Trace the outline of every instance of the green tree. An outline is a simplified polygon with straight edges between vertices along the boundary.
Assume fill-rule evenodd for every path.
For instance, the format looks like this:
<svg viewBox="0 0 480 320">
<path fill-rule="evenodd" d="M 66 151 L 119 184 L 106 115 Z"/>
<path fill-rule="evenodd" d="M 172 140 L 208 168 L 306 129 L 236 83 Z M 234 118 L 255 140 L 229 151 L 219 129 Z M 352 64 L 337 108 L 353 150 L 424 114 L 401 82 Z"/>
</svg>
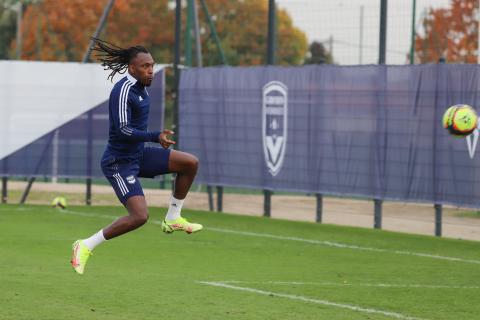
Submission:
<svg viewBox="0 0 480 320">
<path fill-rule="evenodd" d="M 330 52 L 328 52 L 323 44 L 324 43 L 314 41 L 310 44 L 309 49 L 309 55 L 305 60 L 305 64 L 332 64 L 333 62 L 333 58 Z"/>
<path fill-rule="evenodd" d="M 239 1 L 225 0 L 207 0 L 209 10 L 214 19 L 218 34 L 228 62 L 232 65 L 257 65 L 266 63 L 266 58 L 268 19 L 268 1 L 248 0 Z M 283 9 L 277 9 L 277 32 L 276 63 L 284 65 L 297 65 L 302 64 L 308 45 L 305 34 L 299 29 L 294 27 L 290 15 Z M 207 64 L 221 64 L 219 53 L 211 36 L 205 15 L 200 12 L 201 30 L 203 30 L 202 45 Z"/>
<path fill-rule="evenodd" d="M 5 0 L 4 2 L 0 3 L 0 59 L 5 59 L 14 58 L 9 56 L 9 46 L 11 42 L 16 36 L 16 13 L 13 9 L 14 1 Z"/>
</svg>

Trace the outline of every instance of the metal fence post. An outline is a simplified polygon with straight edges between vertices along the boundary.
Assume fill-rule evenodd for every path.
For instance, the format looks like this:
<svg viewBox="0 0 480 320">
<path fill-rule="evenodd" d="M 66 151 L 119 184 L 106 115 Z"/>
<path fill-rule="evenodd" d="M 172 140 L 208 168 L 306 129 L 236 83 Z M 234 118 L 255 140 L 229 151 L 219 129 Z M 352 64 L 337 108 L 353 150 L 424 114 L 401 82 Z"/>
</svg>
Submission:
<svg viewBox="0 0 480 320">
<path fill-rule="evenodd" d="M 24 204 L 25 203 L 31 189 L 33 183 L 36 179 L 35 175 L 28 180 L 27 186 L 24 191 L 21 198 L 20 203 L 20 204 Z"/>
<path fill-rule="evenodd" d="M 207 6 L 205 0 L 200 0 L 202 7 L 203 10 L 210 28 L 211 34 L 213 38 L 215 41 L 218 51 L 219 51 L 222 62 L 224 65 L 228 65 L 227 60 L 222 47 L 212 18 L 210 14 Z M 178 3 L 181 3 L 181 0 L 177 0 Z"/>
<path fill-rule="evenodd" d="M 381 229 L 382 227 L 382 208 L 383 200 L 379 199 L 374 199 L 374 228 L 377 229 Z"/>
<path fill-rule="evenodd" d="M 416 30 L 415 26 L 416 20 L 416 0 L 412 0 L 412 14 L 411 33 L 410 48 L 410 52 L 409 56 L 410 64 L 414 64 L 415 59 L 415 42 Z"/>
<path fill-rule="evenodd" d="M 323 198 L 322 194 L 316 194 L 316 222 L 318 223 L 322 223 L 323 204 Z"/>
<path fill-rule="evenodd" d="M 435 214 L 435 236 L 441 237 L 442 235 L 442 205 L 440 204 L 434 204 Z"/>
<path fill-rule="evenodd" d="M 175 133 L 177 138 L 177 142 L 173 149 L 178 149 L 180 141 L 179 140 L 180 133 L 179 126 L 179 95 L 180 73 L 180 69 L 179 69 L 181 50 L 180 46 L 181 38 L 181 14 L 182 10 L 181 6 L 182 0 L 176 0 L 175 15 L 175 35 L 174 58 L 174 86 L 173 90 L 174 94 L 173 122 L 173 130 Z"/>
<path fill-rule="evenodd" d="M 90 206 L 92 202 L 92 180 L 91 178 L 87 178 L 86 181 L 86 205 Z"/>
<path fill-rule="evenodd" d="M 387 22 L 387 0 L 381 0 L 380 13 L 380 22 L 379 43 L 379 64 L 385 64 L 386 62 L 386 44 Z"/>
<path fill-rule="evenodd" d="M 92 170 L 93 136 L 92 129 L 93 131 L 93 112 L 90 110 L 87 115 L 88 126 L 88 130 L 87 151 L 87 168 L 86 191 L 86 205 L 91 205 Z M 115 0 L 110 0 L 105 6 L 103 12 L 93 36 L 93 38 L 98 38 L 102 31 L 104 27 L 109 14 L 114 4 Z M 87 63 L 89 59 L 94 46 L 94 41 L 95 40 L 91 39 L 88 47 L 82 59 L 82 63 Z"/>
<path fill-rule="evenodd" d="M 3 173 L 6 175 L 2 177 L 2 196 L 1 203 L 7 203 L 8 195 L 8 174 L 7 176 L 8 170 L 8 156 L 3 159 Z"/>
<path fill-rule="evenodd" d="M 208 202 L 209 207 L 209 211 L 214 211 L 213 198 L 213 194 L 212 187 L 211 185 L 207 185 Z"/>
<path fill-rule="evenodd" d="M 217 191 L 217 210 L 218 212 L 222 212 L 223 210 L 223 188 L 222 186 L 218 186 L 216 187 Z"/>
<path fill-rule="evenodd" d="M 31 187 L 33 183 L 36 179 L 35 175 L 37 175 L 41 165 L 43 162 L 42 160 L 44 159 L 49 148 L 51 146 L 54 135 L 53 131 L 45 142 L 45 145 L 41 155 L 39 159 L 32 175 L 27 181 L 28 181 L 27 186 L 24 191 L 21 198 L 20 203 L 20 204 L 24 204 L 28 196 L 31 189 Z"/>
<path fill-rule="evenodd" d="M 272 191 L 268 190 L 264 190 L 264 217 L 271 217 L 271 201 Z"/>
<path fill-rule="evenodd" d="M 93 112 L 89 111 L 87 114 L 87 124 L 88 128 L 87 137 L 87 151 L 86 155 L 87 161 L 86 171 L 87 169 L 86 190 L 86 205 L 90 206 L 92 202 L 92 191 L 91 193 L 92 185 L 92 169 L 93 147 Z"/>
<path fill-rule="evenodd" d="M 159 187 L 161 189 L 165 189 L 166 187 L 165 180 L 165 176 L 163 175 L 160 176 Z"/>
<path fill-rule="evenodd" d="M 276 7 L 275 0 L 269 0 L 268 19 L 268 35 L 267 58 L 267 64 L 270 65 L 274 65 L 275 63 L 275 40 L 276 34 L 275 30 L 276 26 Z"/>
<path fill-rule="evenodd" d="M 2 196 L 1 203 L 7 203 L 8 193 L 7 189 L 8 187 L 8 178 L 9 177 L 6 176 L 2 177 Z M 5 159 L 4 161 L 6 161 Z"/>
</svg>

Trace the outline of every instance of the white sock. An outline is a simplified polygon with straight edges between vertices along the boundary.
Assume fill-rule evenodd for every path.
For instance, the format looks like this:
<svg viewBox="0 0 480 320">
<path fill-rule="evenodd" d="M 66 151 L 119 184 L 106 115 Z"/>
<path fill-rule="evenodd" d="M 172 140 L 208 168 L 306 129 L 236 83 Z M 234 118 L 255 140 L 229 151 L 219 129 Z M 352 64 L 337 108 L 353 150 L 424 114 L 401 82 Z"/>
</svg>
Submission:
<svg viewBox="0 0 480 320">
<path fill-rule="evenodd" d="M 184 199 L 181 200 L 177 199 L 173 196 L 172 195 L 170 205 L 165 218 L 167 220 L 175 220 L 180 217 L 181 211 L 183 205 Z"/>
<path fill-rule="evenodd" d="M 82 240 L 87 247 L 91 251 L 98 245 L 105 241 L 107 241 L 106 240 L 103 234 L 103 229 L 93 235 L 89 238 Z"/>
</svg>

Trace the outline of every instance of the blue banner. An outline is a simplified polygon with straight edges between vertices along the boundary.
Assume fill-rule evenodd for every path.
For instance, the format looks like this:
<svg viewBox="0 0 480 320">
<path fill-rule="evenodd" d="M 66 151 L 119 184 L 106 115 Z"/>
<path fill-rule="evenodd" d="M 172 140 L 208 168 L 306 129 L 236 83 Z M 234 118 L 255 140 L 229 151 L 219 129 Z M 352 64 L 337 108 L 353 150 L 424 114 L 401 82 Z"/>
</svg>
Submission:
<svg viewBox="0 0 480 320">
<path fill-rule="evenodd" d="M 327 65 L 295 67 L 221 67 L 188 69 L 182 72 L 180 87 L 180 148 L 199 156 L 200 168 L 196 181 L 205 184 L 336 195 L 345 195 L 373 198 L 480 207 L 480 156 L 477 151 L 478 130 L 467 138 L 453 138 L 442 127 L 441 120 L 443 113 L 448 107 L 459 103 L 480 106 L 479 93 L 480 65 L 437 65 L 393 66 L 339 66 Z"/>
</svg>

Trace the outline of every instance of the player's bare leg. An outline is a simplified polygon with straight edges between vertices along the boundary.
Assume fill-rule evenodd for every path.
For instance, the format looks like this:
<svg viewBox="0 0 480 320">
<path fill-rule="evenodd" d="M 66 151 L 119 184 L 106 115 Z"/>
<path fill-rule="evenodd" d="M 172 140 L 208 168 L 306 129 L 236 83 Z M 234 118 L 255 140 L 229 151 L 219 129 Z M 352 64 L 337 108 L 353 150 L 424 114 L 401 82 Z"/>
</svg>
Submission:
<svg viewBox="0 0 480 320">
<path fill-rule="evenodd" d="M 196 175 L 198 169 L 198 165 L 199 161 L 196 157 L 188 153 L 172 150 L 170 154 L 169 161 L 169 172 L 176 173 L 175 186 L 173 196 L 178 199 L 185 199 L 186 196 L 191 186 Z"/>
<path fill-rule="evenodd" d="M 105 241 L 111 239 L 138 228 L 147 222 L 148 218 L 148 214 L 147 205 L 144 196 L 137 195 L 131 197 L 126 201 L 125 206 L 128 212 L 128 215 L 116 219 L 113 223 L 86 239 L 77 240 L 72 247 L 72 254 L 71 265 L 78 274 L 83 274 L 84 272 L 85 266 L 95 247 Z"/>
<path fill-rule="evenodd" d="M 192 184 L 198 169 L 198 159 L 194 156 L 188 153 L 172 150 L 169 159 L 169 171 L 176 174 L 174 190 L 169 208 L 165 219 L 162 223 L 162 230 L 167 233 L 171 233 L 174 231 L 184 231 L 190 234 L 191 233 L 199 231 L 203 228 L 200 224 L 190 223 L 185 219 L 181 217 L 181 211 L 184 200 Z"/>
<path fill-rule="evenodd" d="M 147 204 L 144 196 L 138 195 L 130 197 L 126 202 L 125 206 L 129 214 L 126 216 L 120 217 L 107 227 L 103 229 L 103 234 L 106 240 L 111 239 L 138 228 L 145 224 L 147 221 L 149 216 L 148 213 Z"/>
</svg>

